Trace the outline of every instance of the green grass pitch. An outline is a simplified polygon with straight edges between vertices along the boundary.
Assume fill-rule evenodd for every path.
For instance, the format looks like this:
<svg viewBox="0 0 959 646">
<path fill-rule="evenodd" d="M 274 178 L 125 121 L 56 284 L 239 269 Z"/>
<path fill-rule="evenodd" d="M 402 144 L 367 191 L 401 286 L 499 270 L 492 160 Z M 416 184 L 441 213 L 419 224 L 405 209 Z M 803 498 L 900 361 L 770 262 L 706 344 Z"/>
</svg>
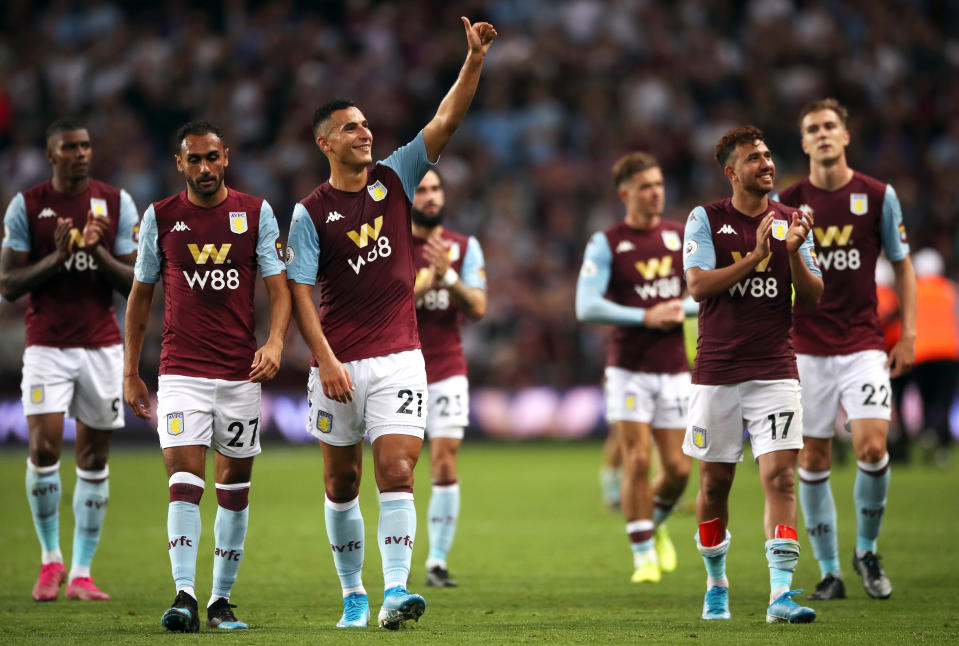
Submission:
<svg viewBox="0 0 959 646">
<path fill-rule="evenodd" d="M 323 522 L 320 450 L 316 446 L 267 446 L 255 465 L 246 553 L 232 597 L 239 617 L 252 625 L 245 633 L 218 633 L 202 626 L 200 635 L 167 635 L 158 620 L 174 596 L 166 547 L 167 484 L 158 450 L 115 450 L 111 462 L 111 499 L 104 532 L 93 570 L 97 583 L 114 598 L 101 604 L 59 601 L 38 604 L 29 595 L 39 567 L 39 551 L 24 494 L 24 448 L 6 448 L 0 455 L 0 644 L 212 643 L 232 644 L 369 643 L 499 644 L 512 643 L 867 644 L 959 643 L 959 562 L 953 544 L 959 527 L 955 497 L 959 489 L 959 472 L 935 470 L 918 465 L 893 467 L 892 485 L 879 548 L 896 590 L 889 601 L 869 600 L 849 564 L 855 533 L 851 496 L 855 467 L 836 467 L 833 481 L 840 518 L 840 549 L 849 598 L 844 601 L 812 604 L 820 614 L 811 625 L 765 625 L 768 579 L 761 526 L 762 500 L 756 469 L 750 461 L 740 465 L 731 498 L 732 545 L 728 560 L 733 620 L 707 623 L 699 619 L 705 582 L 704 568 L 693 544 L 695 477 L 669 527 L 679 553 L 679 568 L 658 584 L 630 584 L 631 560 L 621 516 L 601 507 L 597 481 L 599 444 L 583 443 L 466 443 L 461 455 L 462 515 L 449 566 L 461 587 L 436 591 L 422 585 L 427 544 L 425 513 L 429 490 L 426 454 L 417 472 L 418 529 L 410 587 L 427 597 L 427 612 L 413 630 L 393 633 L 375 629 L 343 631 L 333 628 L 342 607 Z M 383 583 L 375 537 L 377 508 L 368 452 L 361 501 L 368 532 L 364 583 L 370 593 L 374 626 Z M 212 530 L 215 502 L 209 465 L 197 583 L 202 605 L 208 597 L 211 579 Z M 73 460 L 65 455 L 62 468 L 61 545 L 68 563 L 72 544 Z M 811 590 L 819 578 L 809 542 L 800 531 L 803 551 L 793 585 Z"/>
</svg>

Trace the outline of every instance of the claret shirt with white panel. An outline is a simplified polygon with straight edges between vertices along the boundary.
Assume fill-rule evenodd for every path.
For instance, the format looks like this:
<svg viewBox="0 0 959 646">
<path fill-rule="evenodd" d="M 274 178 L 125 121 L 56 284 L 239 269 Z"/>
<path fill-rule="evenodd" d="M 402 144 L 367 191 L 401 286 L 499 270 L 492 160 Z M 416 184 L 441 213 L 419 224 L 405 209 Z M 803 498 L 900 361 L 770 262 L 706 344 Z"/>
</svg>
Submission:
<svg viewBox="0 0 959 646">
<path fill-rule="evenodd" d="M 284 268 L 277 251 L 278 226 L 272 209 L 265 200 L 228 188 L 227 199 L 213 207 L 201 207 L 190 202 L 185 191 L 153 204 L 146 210 L 141 224 L 139 253 L 134 271 L 137 281 L 155 284 L 162 276 L 164 288 L 164 325 L 159 374 L 242 381 L 248 379 L 257 344 L 255 339 L 254 292 L 257 269 L 264 278 L 282 273 Z"/>
</svg>

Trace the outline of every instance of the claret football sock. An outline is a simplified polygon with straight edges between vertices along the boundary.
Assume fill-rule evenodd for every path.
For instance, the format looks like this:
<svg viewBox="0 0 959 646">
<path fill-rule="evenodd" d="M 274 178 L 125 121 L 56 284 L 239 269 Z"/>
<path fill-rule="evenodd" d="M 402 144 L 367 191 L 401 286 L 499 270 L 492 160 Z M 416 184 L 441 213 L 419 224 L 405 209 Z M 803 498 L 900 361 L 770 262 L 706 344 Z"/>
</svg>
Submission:
<svg viewBox="0 0 959 646">
<path fill-rule="evenodd" d="M 885 509 L 887 493 L 890 481 L 889 456 L 887 452 L 877 463 L 870 463 L 857 461 L 858 469 L 854 486 L 854 496 L 858 517 L 856 549 L 865 552 L 877 552 L 877 541 Z"/>
<path fill-rule="evenodd" d="M 732 535 L 727 531 L 723 531 L 722 523 L 719 517 L 699 524 L 699 528 L 696 537 L 697 547 L 702 555 L 708 576 L 707 585 L 707 590 L 713 587 L 728 587 L 728 580 L 725 573 L 725 561 Z"/>
<path fill-rule="evenodd" d="M 398 585 L 405 587 L 408 579 L 416 530 L 416 516 L 412 491 L 402 491 L 383 492 L 379 493 L 380 509 L 377 535 L 383 564 L 384 585 L 386 590 Z"/>
<path fill-rule="evenodd" d="M 197 476 L 187 472 L 176 472 L 169 479 L 170 499 L 168 510 L 168 549 L 174 581 L 178 591 L 188 589 L 195 599 L 194 587 L 195 583 L 196 561 L 201 530 L 201 519 L 199 505 L 204 489 L 204 481 Z"/>
<path fill-rule="evenodd" d="M 626 532 L 630 541 L 630 546 L 634 556 L 634 567 L 638 566 L 642 563 L 656 560 L 656 555 L 653 538 L 654 522 L 650 519 L 643 519 L 630 522 L 626 524 Z"/>
<path fill-rule="evenodd" d="M 58 513 L 61 494 L 61 484 L 59 472 L 59 461 L 53 465 L 45 467 L 37 467 L 28 457 L 25 482 L 27 495 L 37 535 L 41 545 L 43 565 L 53 562 L 62 563 L 63 559 L 59 543 L 59 518 Z"/>
<path fill-rule="evenodd" d="M 829 479 L 830 471 L 810 471 L 799 467 L 799 497 L 808 536 L 812 545 L 814 556 L 820 568 L 821 578 L 831 573 L 838 577 L 842 576 L 838 553 L 837 520 L 836 509 Z"/>
<path fill-rule="evenodd" d="M 212 591 L 210 605 L 218 597 L 229 599 L 244 553 L 244 544 L 248 526 L 249 512 L 249 496 L 250 482 L 234 484 L 215 484 L 218 506 L 214 526 L 214 558 Z"/>
<path fill-rule="evenodd" d="M 766 541 L 765 548 L 770 574 L 770 604 L 785 592 L 789 591 L 800 552 L 800 546 L 795 528 L 781 524 L 776 526 L 774 539 Z"/>
<path fill-rule="evenodd" d="M 445 570 L 447 557 L 452 545 L 455 534 L 459 512 L 460 502 L 460 495 L 459 484 L 455 480 L 451 483 L 433 484 L 428 510 L 428 527 L 429 547 L 428 562 L 440 564 Z"/>
<path fill-rule="evenodd" d="M 69 580 L 81 577 L 89 577 L 92 560 L 98 545 L 109 499 L 109 467 L 105 466 L 102 470 L 85 470 L 77 468 L 77 479 L 73 499 L 73 509 L 75 518 L 72 563 Z"/>
<path fill-rule="evenodd" d="M 342 503 L 332 501 L 329 497 L 326 497 L 325 508 L 325 522 L 336 571 L 340 580 L 344 597 L 354 592 L 365 594 L 362 582 L 362 570 L 364 559 L 364 546 L 365 536 L 364 521 L 360 509 L 358 497 Z"/>
</svg>

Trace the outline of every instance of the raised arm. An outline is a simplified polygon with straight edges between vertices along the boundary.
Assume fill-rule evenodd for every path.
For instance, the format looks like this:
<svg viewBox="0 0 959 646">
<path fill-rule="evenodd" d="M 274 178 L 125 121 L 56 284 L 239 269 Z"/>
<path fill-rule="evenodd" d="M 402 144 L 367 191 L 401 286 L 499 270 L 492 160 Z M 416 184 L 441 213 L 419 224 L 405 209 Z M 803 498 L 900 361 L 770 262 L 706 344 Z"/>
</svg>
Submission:
<svg viewBox="0 0 959 646">
<path fill-rule="evenodd" d="M 155 284 L 141 282 L 134 279 L 128 299 L 124 324 L 124 399 L 134 413 L 139 417 L 146 419 L 150 417 L 151 407 L 147 387 L 139 375 L 139 365 L 145 333 L 149 317 Z"/>
<path fill-rule="evenodd" d="M 468 55 L 456 80 L 440 104 L 434 117 L 423 129 L 423 136 L 428 158 L 431 162 L 435 162 L 461 123 L 473 99 L 480 77 L 485 56 L 497 33 L 491 24 L 482 22 L 472 25 L 467 18 L 462 17 L 468 44 Z"/>
</svg>

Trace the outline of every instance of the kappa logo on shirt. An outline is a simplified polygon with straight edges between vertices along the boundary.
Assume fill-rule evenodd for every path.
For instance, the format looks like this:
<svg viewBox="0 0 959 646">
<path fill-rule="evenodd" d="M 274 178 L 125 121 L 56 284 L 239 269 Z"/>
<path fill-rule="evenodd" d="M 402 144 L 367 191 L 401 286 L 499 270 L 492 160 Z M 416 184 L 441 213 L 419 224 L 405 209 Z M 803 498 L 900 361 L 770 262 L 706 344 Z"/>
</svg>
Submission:
<svg viewBox="0 0 959 646">
<path fill-rule="evenodd" d="M 344 218 L 344 216 L 336 211 L 333 211 L 328 214 L 327 220 L 326 218 L 326 223 L 328 223 L 340 220 Z"/>
<path fill-rule="evenodd" d="M 173 226 L 170 231 L 173 232 L 191 231 L 190 227 L 182 221 L 177 221 Z"/>
<path fill-rule="evenodd" d="M 728 224 L 724 224 L 717 232 L 717 234 L 731 234 L 735 235 L 738 233 Z"/>
<path fill-rule="evenodd" d="M 622 253 L 634 250 L 635 246 L 631 241 L 627 240 L 623 240 L 618 243 L 616 249 L 616 253 Z"/>
<path fill-rule="evenodd" d="M 54 217 L 56 214 L 53 209 L 49 207 L 45 207 L 38 215 L 38 219 L 43 218 Z"/>
</svg>

